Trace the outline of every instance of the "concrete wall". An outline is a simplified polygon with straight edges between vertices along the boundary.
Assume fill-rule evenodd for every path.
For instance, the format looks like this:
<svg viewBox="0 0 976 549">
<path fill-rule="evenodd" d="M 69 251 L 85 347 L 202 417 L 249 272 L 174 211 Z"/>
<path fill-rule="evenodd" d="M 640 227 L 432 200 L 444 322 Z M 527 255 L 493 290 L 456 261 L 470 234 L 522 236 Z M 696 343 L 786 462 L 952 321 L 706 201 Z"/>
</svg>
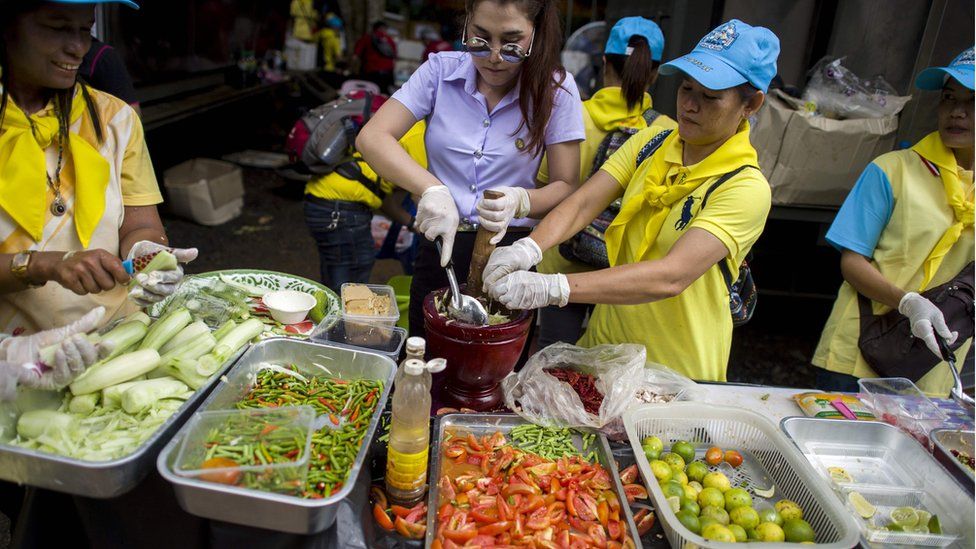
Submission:
<svg viewBox="0 0 976 549">
<path fill-rule="evenodd" d="M 736 18 L 753 25 L 769 28 L 780 38 L 781 51 L 778 62 L 778 70 L 785 83 L 800 86 L 805 82 L 807 46 L 810 39 L 811 24 L 816 4 L 815 0 L 772 1 L 766 0 L 726 0 L 722 20 Z"/>
</svg>

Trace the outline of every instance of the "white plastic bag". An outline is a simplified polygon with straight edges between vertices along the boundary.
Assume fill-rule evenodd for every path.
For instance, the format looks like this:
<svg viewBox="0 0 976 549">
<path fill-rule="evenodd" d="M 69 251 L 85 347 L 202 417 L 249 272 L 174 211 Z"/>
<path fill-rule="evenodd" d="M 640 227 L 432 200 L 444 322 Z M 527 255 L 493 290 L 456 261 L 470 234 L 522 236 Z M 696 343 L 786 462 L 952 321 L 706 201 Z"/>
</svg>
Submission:
<svg viewBox="0 0 976 549">
<path fill-rule="evenodd" d="M 650 405 L 663 404 L 674 401 L 691 401 L 702 400 L 706 392 L 696 383 L 692 380 L 663 365 L 648 362 L 643 369 L 642 378 L 635 388 L 631 402 L 626 409 Z M 600 431 L 611 440 L 626 440 L 626 433 L 621 417 L 617 417 L 605 425 Z"/>
<path fill-rule="evenodd" d="M 534 354 L 520 372 L 511 374 L 501 381 L 506 405 L 525 419 L 537 424 L 549 426 L 599 428 L 621 415 L 634 400 L 634 388 L 641 384 L 646 356 L 645 346 L 635 344 L 601 345 L 589 349 L 558 342 Z M 596 377 L 595 387 L 604 397 L 597 415 L 587 412 L 580 397 L 570 384 L 557 379 L 544 370 L 559 367 L 572 369 Z"/>
</svg>

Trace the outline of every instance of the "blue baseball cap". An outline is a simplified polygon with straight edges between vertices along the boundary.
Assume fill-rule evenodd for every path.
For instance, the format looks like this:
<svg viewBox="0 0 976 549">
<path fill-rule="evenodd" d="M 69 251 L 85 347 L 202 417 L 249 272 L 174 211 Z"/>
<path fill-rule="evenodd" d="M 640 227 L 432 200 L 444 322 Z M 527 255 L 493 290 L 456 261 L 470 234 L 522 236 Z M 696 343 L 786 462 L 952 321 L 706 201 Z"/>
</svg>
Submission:
<svg viewBox="0 0 976 549">
<path fill-rule="evenodd" d="M 47 0 L 54 3 L 69 4 L 91 4 L 114 3 L 120 3 L 135 9 L 139 9 L 140 7 L 135 1 L 131 0 Z"/>
<path fill-rule="evenodd" d="M 649 44 L 652 61 L 661 61 L 665 42 L 663 33 L 658 25 L 649 19 L 638 16 L 622 18 L 612 27 L 604 50 L 604 54 L 630 55 L 633 49 L 627 45 L 633 35 L 643 36 Z"/>
<path fill-rule="evenodd" d="M 747 82 L 765 93 L 771 81 L 777 72 L 777 58 L 780 51 L 779 38 L 771 31 L 763 27 L 754 27 L 735 18 L 716 28 L 701 40 L 692 52 L 662 65 L 659 73 L 666 75 L 682 72 L 707 88 L 714 90 L 727 89 Z"/>
<path fill-rule="evenodd" d="M 945 84 L 948 77 L 952 77 L 970 90 L 974 89 L 974 52 L 975 48 L 971 47 L 961 53 L 946 67 L 929 67 L 920 72 L 915 81 L 915 87 L 924 90 L 941 90 Z"/>
</svg>

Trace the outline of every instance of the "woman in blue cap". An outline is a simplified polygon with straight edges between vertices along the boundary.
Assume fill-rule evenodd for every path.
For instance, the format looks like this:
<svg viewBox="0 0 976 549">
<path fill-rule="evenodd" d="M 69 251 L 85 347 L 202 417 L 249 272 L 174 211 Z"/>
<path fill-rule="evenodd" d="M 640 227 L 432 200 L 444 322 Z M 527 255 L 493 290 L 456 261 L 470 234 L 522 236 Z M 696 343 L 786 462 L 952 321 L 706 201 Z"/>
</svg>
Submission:
<svg viewBox="0 0 976 549">
<path fill-rule="evenodd" d="M 857 391 L 857 378 L 878 376 L 865 361 L 858 347 L 860 317 L 859 294 L 872 301 L 874 315 L 896 310 L 909 319 L 912 335 L 921 340 L 936 357 L 942 357 L 936 338 L 942 338 L 953 349 L 960 368 L 973 339 L 957 342 L 958 334 L 949 327 L 939 307 L 919 293 L 952 280 L 964 268 L 972 269 L 974 259 L 973 198 L 974 132 L 974 48 L 966 49 L 947 66 L 925 68 L 914 82 L 918 89 L 942 91 L 937 110 L 938 128 L 909 149 L 887 153 L 874 160 L 863 172 L 845 201 L 825 238 L 841 252 L 841 268 L 844 280 L 812 361 L 819 368 L 818 387 L 827 390 Z M 953 382 L 947 362 L 940 362 L 916 382 L 927 393 L 945 398 Z"/>
<path fill-rule="evenodd" d="M 123 258 L 149 255 L 167 247 L 167 238 L 155 206 L 162 201 L 144 139 L 143 128 L 134 110 L 120 99 L 94 89 L 79 79 L 79 68 L 90 45 L 97 1 L 0 0 L 0 225 L 0 333 L 31 333 L 70 323 L 98 306 L 106 307 L 105 322 L 125 312 L 129 302 L 144 306 L 171 294 L 182 277 L 182 268 L 138 275 L 127 300 L 129 276 L 123 266 Z M 172 250 L 181 262 L 193 260 L 197 250 Z M 131 0 L 119 0 L 128 6 L 137 7 Z"/>
<path fill-rule="evenodd" d="M 677 97 L 678 131 L 662 132 L 650 127 L 627 141 L 578 191 L 553 210 L 529 237 L 534 242 L 497 249 L 486 267 L 485 278 L 490 294 L 511 309 L 524 309 L 572 303 L 596 303 L 590 323 L 579 343 L 585 347 L 606 343 L 641 343 L 646 347 L 648 359 L 671 367 L 693 379 L 725 381 L 732 331 L 728 287 L 719 264 L 734 274 L 763 229 L 771 203 L 769 185 L 757 168 L 757 154 L 750 143 L 748 118 L 762 105 L 767 87 L 775 74 L 780 42 L 770 30 L 732 19 L 705 36 L 691 53 L 660 66 L 662 75 L 679 74 L 682 78 Z M 605 233 L 610 268 L 566 275 L 528 272 L 536 258 L 510 251 L 517 246 L 548 250 L 581 230 L 613 201 L 622 197 L 621 211 Z"/>
<path fill-rule="evenodd" d="M 603 87 L 583 104 L 583 117 L 586 137 L 580 148 L 580 181 L 585 181 L 631 136 L 650 126 L 656 128 L 655 132 L 678 128 L 674 120 L 654 110 L 649 89 L 656 81 L 665 43 L 664 35 L 656 23 L 642 16 L 621 18 L 611 29 L 604 51 Z M 575 343 L 582 334 L 586 316 L 592 309 L 593 305 L 572 303 L 564 307 L 549 306 L 540 310 L 538 345 L 542 348 L 558 341 Z M 517 212 L 530 210 L 529 194 L 516 187 L 499 188 L 506 196 L 498 199 L 482 199 L 477 206 L 483 225 L 495 232 L 504 231 Z M 532 247 L 533 240 L 523 239 L 517 248 L 513 247 L 512 252 L 529 254 L 542 258 L 537 265 L 537 272 L 566 274 L 590 271 L 596 268 L 569 253 L 567 258 L 557 247 L 545 252 Z M 548 161 L 544 156 L 537 178 L 537 186 L 545 186 L 549 181 Z"/>
</svg>

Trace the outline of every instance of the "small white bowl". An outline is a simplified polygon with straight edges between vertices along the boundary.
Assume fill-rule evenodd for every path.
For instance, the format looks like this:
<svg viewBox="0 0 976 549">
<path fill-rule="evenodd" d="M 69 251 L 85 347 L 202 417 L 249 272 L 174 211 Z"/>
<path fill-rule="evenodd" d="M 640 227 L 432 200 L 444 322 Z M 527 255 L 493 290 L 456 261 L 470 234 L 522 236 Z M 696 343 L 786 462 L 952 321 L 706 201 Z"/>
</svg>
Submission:
<svg viewBox="0 0 976 549">
<path fill-rule="evenodd" d="M 288 325 L 302 322 L 316 303 L 316 298 L 308 293 L 291 290 L 269 292 L 263 296 L 263 303 L 268 309 L 273 319 L 282 324 Z"/>
</svg>

